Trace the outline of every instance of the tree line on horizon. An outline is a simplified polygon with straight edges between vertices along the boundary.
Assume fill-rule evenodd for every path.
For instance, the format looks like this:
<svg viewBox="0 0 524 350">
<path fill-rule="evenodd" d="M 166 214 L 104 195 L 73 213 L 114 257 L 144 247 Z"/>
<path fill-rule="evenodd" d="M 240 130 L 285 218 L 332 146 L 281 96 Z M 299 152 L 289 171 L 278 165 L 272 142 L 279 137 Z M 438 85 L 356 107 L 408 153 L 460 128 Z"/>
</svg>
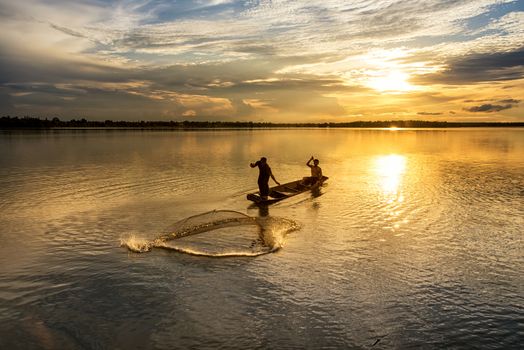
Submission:
<svg viewBox="0 0 524 350">
<path fill-rule="evenodd" d="M 110 120 L 100 121 L 89 121 L 84 118 L 65 121 L 61 120 L 57 117 L 50 119 L 25 116 L 19 117 L 4 116 L 0 118 L 0 128 L 21 128 L 36 129 L 59 128 L 141 128 L 145 129 L 154 128 L 186 129 L 201 128 L 261 128 L 284 127 L 314 127 L 319 128 L 326 127 L 335 128 L 339 127 L 368 128 L 388 128 L 392 127 L 407 128 L 435 128 L 458 127 L 493 127 L 516 126 L 524 126 L 524 122 L 458 122 L 436 121 L 410 120 L 388 121 L 365 121 L 343 122 L 303 123 L 283 123 L 263 122 L 241 121 L 187 121 L 115 121 Z"/>
</svg>

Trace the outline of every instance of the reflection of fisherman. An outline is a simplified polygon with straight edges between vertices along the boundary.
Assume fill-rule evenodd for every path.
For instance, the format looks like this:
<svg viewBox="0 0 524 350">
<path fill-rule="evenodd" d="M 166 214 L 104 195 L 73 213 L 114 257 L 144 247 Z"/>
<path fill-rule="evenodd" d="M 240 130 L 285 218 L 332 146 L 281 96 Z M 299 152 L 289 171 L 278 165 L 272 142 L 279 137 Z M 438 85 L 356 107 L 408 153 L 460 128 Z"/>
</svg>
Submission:
<svg viewBox="0 0 524 350">
<path fill-rule="evenodd" d="M 318 166 L 319 162 L 319 160 L 314 158 L 313 155 L 308 161 L 306 164 L 311 170 L 311 177 L 305 177 L 303 181 L 304 185 L 312 185 L 316 183 L 322 179 L 322 169 Z M 312 166 L 311 161 L 313 161 L 313 165 Z"/>
<path fill-rule="evenodd" d="M 267 199 L 269 192 L 269 180 L 270 176 L 279 186 L 281 184 L 277 181 L 272 173 L 270 166 L 267 164 L 267 160 L 264 156 L 259 160 L 254 163 L 250 163 L 250 167 L 253 168 L 258 166 L 259 170 L 258 184 L 259 188 L 260 194 L 263 199 Z"/>
</svg>

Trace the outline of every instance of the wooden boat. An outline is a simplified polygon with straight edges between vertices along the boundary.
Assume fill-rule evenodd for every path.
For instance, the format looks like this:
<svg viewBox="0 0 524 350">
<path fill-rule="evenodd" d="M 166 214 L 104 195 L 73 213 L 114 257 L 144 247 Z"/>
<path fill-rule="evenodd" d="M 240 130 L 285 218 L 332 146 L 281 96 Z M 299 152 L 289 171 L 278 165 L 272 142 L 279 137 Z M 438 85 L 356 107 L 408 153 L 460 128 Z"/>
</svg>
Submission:
<svg viewBox="0 0 524 350">
<path fill-rule="evenodd" d="M 324 175 L 321 179 L 312 185 L 308 185 L 304 184 L 304 180 L 298 180 L 283 184 L 270 188 L 269 196 L 265 199 L 261 197 L 258 191 L 254 193 L 247 194 L 247 199 L 259 204 L 265 205 L 274 203 L 279 201 L 299 194 L 304 192 L 318 188 L 329 178 Z"/>
</svg>

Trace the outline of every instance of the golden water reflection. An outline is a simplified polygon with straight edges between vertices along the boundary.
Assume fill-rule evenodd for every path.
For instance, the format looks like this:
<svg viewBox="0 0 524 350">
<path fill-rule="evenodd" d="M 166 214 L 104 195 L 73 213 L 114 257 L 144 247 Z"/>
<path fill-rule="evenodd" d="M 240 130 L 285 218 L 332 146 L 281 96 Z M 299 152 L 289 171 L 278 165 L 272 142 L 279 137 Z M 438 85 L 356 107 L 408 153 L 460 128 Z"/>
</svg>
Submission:
<svg viewBox="0 0 524 350">
<path fill-rule="evenodd" d="M 406 158 L 407 157 L 395 154 L 385 155 L 379 156 L 374 159 L 374 168 L 377 179 L 380 186 L 385 195 L 392 196 L 394 195 L 400 199 L 401 199 L 400 192 L 399 190 L 406 167 Z"/>
<path fill-rule="evenodd" d="M 406 157 L 396 154 L 376 156 L 373 160 L 374 173 L 380 192 L 381 203 L 387 204 L 383 207 L 384 213 L 382 228 L 394 232 L 409 221 L 402 214 L 404 211 L 404 200 L 402 183 L 406 172 Z"/>
</svg>

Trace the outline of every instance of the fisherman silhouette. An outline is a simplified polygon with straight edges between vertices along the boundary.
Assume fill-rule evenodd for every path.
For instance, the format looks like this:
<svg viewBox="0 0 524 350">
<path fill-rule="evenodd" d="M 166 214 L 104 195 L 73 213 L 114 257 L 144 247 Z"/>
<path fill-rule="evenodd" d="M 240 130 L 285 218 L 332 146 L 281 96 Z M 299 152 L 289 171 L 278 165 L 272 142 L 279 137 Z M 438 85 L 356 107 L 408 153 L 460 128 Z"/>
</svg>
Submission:
<svg viewBox="0 0 524 350">
<path fill-rule="evenodd" d="M 269 194 L 269 178 L 272 178 L 276 184 L 280 185 L 281 184 L 277 181 L 272 173 L 271 169 L 267 162 L 267 157 L 260 157 L 262 158 L 254 163 L 250 163 L 250 167 L 253 168 L 258 167 L 259 169 L 258 185 L 260 193 L 260 195 L 264 200 L 268 198 Z"/>
</svg>

